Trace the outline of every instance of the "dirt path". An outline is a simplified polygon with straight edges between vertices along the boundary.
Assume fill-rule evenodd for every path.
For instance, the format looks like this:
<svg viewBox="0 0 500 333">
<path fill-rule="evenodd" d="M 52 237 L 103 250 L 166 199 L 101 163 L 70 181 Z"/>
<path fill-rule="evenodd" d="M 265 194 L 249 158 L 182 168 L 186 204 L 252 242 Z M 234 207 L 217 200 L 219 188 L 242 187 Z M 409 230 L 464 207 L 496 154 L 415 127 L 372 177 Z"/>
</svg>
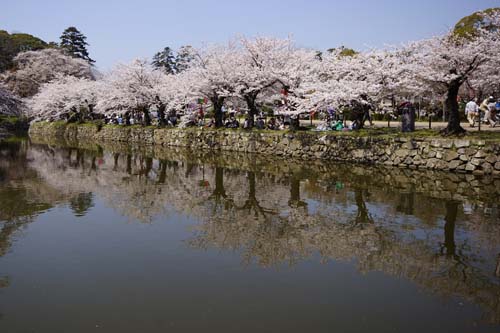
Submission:
<svg viewBox="0 0 500 333">
<path fill-rule="evenodd" d="M 500 132 L 500 124 L 493 128 L 492 129 L 489 125 L 483 124 L 481 126 L 481 131 L 496 131 Z M 447 126 L 447 122 L 432 122 L 431 127 L 433 129 L 441 129 Z M 383 128 L 388 126 L 387 121 L 374 121 L 373 126 L 377 128 Z M 417 130 L 418 129 L 428 129 L 429 127 L 428 122 L 416 122 L 415 126 Z M 470 127 L 469 123 L 465 122 L 461 122 L 461 126 L 468 131 L 478 131 L 477 125 L 473 128 Z M 396 128 L 401 127 L 401 122 L 397 121 L 393 121 L 389 124 L 391 128 Z M 301 120 L 301 125 L 306 126 L 310 126 L 311 122 L 308 120 Z M 313 125 L 316 126 L 323 122 L 319 120 L 313 120 Z M 369 124 L 367 121 L 364 125 L 369 129 Z"/>
</svg>

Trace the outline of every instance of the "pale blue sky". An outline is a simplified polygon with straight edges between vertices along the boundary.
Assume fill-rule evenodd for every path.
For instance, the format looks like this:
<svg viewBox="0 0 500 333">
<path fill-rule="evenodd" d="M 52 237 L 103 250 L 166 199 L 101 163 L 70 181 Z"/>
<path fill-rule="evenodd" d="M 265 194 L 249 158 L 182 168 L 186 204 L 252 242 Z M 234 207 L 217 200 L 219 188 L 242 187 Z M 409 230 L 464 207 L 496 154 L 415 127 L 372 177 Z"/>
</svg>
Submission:
<svg viewBox="0 0 500 333">
<path fill-rule="evenodd" d="M 423 0 L 413 1 L 391 0 L 308 0 L 249 0 L 245 1 L 213 0 L 156 1 L 102 0 L 71 1 L 53 0 L 1 0 L 0 29 L 30 33 L 48 41 L 59 41 L 60 34 L 67 26 L 75 26 L 88 37 L 90 55 L 97 61 L 97 66 L 104 69 L 119 61 L 128 61 L 136 57 L 150 57 L 165 46 L 176 48 L 186 44 L 198 46 L 205 42 L 223 42 L 237 34 L 284 37 L 291 33 L 300 46 L 322 50 L 343 45 L 359 49 L 376 47 L 429 37 L 446 31 L 455 24 L 458 19 L 475 11 L 491 7 L 500 7 L 500 0 Z"/>
</svg>

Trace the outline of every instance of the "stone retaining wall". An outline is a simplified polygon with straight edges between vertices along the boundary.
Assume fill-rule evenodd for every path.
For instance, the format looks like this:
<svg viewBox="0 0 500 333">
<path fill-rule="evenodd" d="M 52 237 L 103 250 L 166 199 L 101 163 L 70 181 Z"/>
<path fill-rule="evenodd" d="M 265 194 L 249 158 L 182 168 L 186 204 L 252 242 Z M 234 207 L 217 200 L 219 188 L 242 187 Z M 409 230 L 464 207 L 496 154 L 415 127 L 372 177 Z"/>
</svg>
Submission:
<svg viewBox="0 0 500 333">
<path fill-rule="evenodd" d="M 395 137 L 360 137 L 333 133 L 301 132 L 293 133 L 260 131 L 220 130 L 198 128 L 182 129 L 159 129 L 151 127 L 130 127 L 106 126 L 100 129 L 96 126 L 54 123 L 34 123 L 30 128 L 30 136 L 63 138 L 74 141 L 109 142 L 118 142 L 132 144 L 144 144 L 171 147 L 185 147 L 193 149 L 205 149 L 255 153 L 310 160 L 315 159 L 376 164 L 414 169 L 427 169 L 478 174 L 490 174 L 500 177 L 500 143 L 473 139 L 422 138 L 405 136 Z"/>
</svg>

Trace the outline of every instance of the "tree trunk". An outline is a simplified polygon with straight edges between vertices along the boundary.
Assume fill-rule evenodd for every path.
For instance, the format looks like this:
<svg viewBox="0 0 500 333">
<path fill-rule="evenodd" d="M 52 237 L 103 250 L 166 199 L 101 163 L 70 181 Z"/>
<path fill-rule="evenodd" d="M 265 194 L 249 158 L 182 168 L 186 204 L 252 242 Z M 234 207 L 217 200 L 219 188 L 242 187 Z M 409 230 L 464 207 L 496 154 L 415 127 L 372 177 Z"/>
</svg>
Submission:
<svg viewBox="0 0 500 333">
<path fill-rule="evenodd" d="M 143 125 L 146 126 L 150 126 L 151 124 L 151 119 L 149 111 L 147 107 L 143 106 L 140 109 L 140 111 L 143 115 Z"/>
<path fill-rule="evenodd" d="M 158 180 L 159 185 L 160 184 L 164 184 L 166 179 L 166 170 L 167 164 L 165 160 L 160 160 L 160 165 L 159 169 L 160 169 Z"/>
<path fill-rule="evenodd" d="M 130 176 L 132 173 L 132 157 L 129 153 L 129 155 L 127 155 L 126 164 L 126 171 Z"/>
<path fill-rule="evenodd" d="M 258 112 L 257 108 L 255 104 L 256 96 L 257 98 L 256 94 L 248 94 L 250 95 L 245 95 L 244 98 L 247 104 L 248 110 L 249 108 L 248 114 L 249 124 L 249 128 L 253 128 L 255 123 L 255 116 Z"/>
<path fill-rule="evenodd" d="M 147 157 L 145 163 L 145 167 L 143 175 L 144 174 L 147 178 L 148 174 L 151 172 L 153 165 L 153 159 L 151 157 Z"/>
<path fill-rule="evenodd" d="M 119 153 L 115 153 L 114 156 L 114 162 L 113 171 L 117 171 L 118 169 L 118 163 L 120 154 Z"/>
<path fill-rule="evenodd" d="M 355 201 L 357 208 L 357 213 L 355 221 L 355 224 L 358 225 L 368 223 L 373 223 L 372 217 L 371 216 L 366 205 L 363 195 L 363 190 L 358 188 L 357 187 L 354 191 L 355 197 Z"/>
<path fill-rule="evenodd" d="M 217 198 L 225 198 L 226 196 L 224 185 L 223 177 L 224 171 L 223 173 L 223 168 L 219 167 L 215 167 L 215 188 L 213 192 L 213 195 Z"/>
<path fill-rule="evenodd" d="M 460 125 L 459 107 L 457 101 L 459 89 L 462 83 L 460 79 L 457 79 L 452 81 L 449 85 L 446 99 L 444 104 L 444 108 L 443 112 L 448 115 L 448 124 L 446 128 L 441 131 L 442 134 L 447 135 L 457 135 L 462 134 L 466 132 Z"/>
<path fill-rule="evenodd" d="M 249 189 L 248 194 L 248 201 L 256 201 L 256 184 L 255 173 L 253 172 L 248 172 L 248 184 L 249 182 L 248 189 Z"/>
<path fill-rule="evenodd" d="M 454 257 L 456 250 L 456 246 L 454 237 L 455 235 L 455 224 L 457 216 L 458 207 L 458 203 L 454 202 L 446 202 L 446 211 L 444 231 L 445 237 L 444 246 L 446 249 L 446 255 L 450 257 Z"/>
<path fill-rule="evenodd" d="M 165 111 L 166 107 L 163 103 L 161 103 L 158 109 L 158 126 L 160 127 L 164 127 L 166 123 L 165 115 Z"/>
<path fill-rule="evenodd" d="M 289 203 L 293 206 L 294 203 L 300 202 L 300 180 L 298 177 L 294 176 L 292 176 L 290 183 L 290 198 Z"/>
<path fill-rule="evenodd" d="M 214 107 L 215 127 L 219 128 L 223 126 L 223 114 L 222 110 L 223 104 L 225 98 L 216 95 L 211 98 L 211 101 Z"/>
</svg>

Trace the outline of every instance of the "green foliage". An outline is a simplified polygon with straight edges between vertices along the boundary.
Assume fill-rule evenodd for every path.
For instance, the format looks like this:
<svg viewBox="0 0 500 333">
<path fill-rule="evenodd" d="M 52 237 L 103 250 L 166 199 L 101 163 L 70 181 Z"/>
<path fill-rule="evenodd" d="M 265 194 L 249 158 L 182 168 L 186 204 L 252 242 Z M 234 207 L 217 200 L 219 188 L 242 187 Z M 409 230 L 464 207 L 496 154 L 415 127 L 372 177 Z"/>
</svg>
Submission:
<svg viewBox="0 0 500 333">
<path fill-rule="evenodd" d="M 184 71 L 189 67 L 191 63 L 194 59 L 194 51 L 192 47 L 192 46 L 187 45 L 185 46 L 181 46 L 177 53 L 176 60 L 176 67 L 177 73 L 183 72 Z"/>
<path fill-rule="evenodd" d="M 454 27 L 453 34 L 455 37 L 468 39 L 473 38 L 477 35 L 477 28 L 482 27 L 491 30 L 500 28 L 490 24 L 484 20 L 485 16 L 496 13 L 500 13 L 500 8 L 490 8 L 485 10 L 474 13 L 461 19 Z"/>
<path fill-rule="evenodd" d="M 331 48 L 327 50 L 327 52 L 332 53 L 336 51 L 339 51 L 339 56 L 342 57 L 350 57 L 354 56 L 359 53 L 353 49 L 344 47 L 345 46 L 342 46 L 338 48 Z"/>
<path fill-rule="evenodd" d="M 90 58 L 88 53 L 87 46 L 89 45 L 86 41 L 86 37 L 75 27 L 68 27 L 64 31 L 60 37 L 61 40 L 60 47 L 64 49 L 67 53 L 76 58 L 80 58 L 87 61 L 92 64 L 96 61 Z"/>
<path fill-rule="evenodd" d="M 50 204 L 34 202 L 30 202 L 27 194 L 25 188 L 5 187 L 0 192 L 0 220 L 10 221 L 24 217 L 34 216 L 46 210 L 52 208 Z"/>
<path fill-rule="evenodd" d="M 42 40 L 29 34 L 21 33 L 16 33 L 11 35 L 11 39 L 16 47 L 22 52 L 23 51 L 29 51 L 43 49 L 48 47 L 48 44 Z"/>
<path fill-rule="evenodd" d="M 80 217 L 85 216 L 88 211 L 94 206 L 93 197 L 92 193 L 80 193 L 74 197 L 70 199 L 69 204 L 69 205 L 75 216 Z"/>
<path fill-rule="evenodd" d="M 4 71 L 13 67 L 13 58 L 19 53 L 25 51 L 33 51 L 51 47 L 54 47 L 54 44 L 48 44 L 44 41 L 40 39 L 29 34 L 22 33 L 18 33 L 10 34 L 6 31 L 0 29 L 0 72 Z"/>
<path fill-rule="evenodd" d="M 29 125 L 27 119 L 22 117 L 10 116 L 0 115 L 0 130 L 4 129 L 5 130 L 12 133 L 24 134 L 25 131 L 27 131 Z"/>
<path fill-rule="evenodd" d="M 263 105 L 261 109 L 262 109 L 262 111 L 265 115 L 269 117 L 273 117 L 274 116 L 274 112 L 273 108 L 269 107 L 270 106 Z"/>
<path fill-rule="evenodd" d="M 0 115 L 0 124 L 3 123 L 16 124 L 19 120 L 19 118 L 14 116 L 8 116 Z"/>
<path fill-rule="evenodd" d="M 340 51 L 340 56 L 347 57 L 351 57 L 359 53 L 353 49 L 349 48 L 343 48 L 341 52 Z"/>
<path fill-rule="evenodd" d="M 161 51 L 155 54 L 153 58 L 152 64 L 155 68 L 163 70 L 168 74 L 176 74 L 186 70 L 194 59 L 194 55 L 193 50 L 191 46 L 182 46 L 176 54 L 171 48 L 167 46 Z"/>
<path fill-rule="evenodd" d="M 176 72 L 176 58 L 171 48 L 166 46 L 163 50 L 157 53 L 153 56 L 153 59 L 152 64 L 155 68 L 163 70 L 165 73 L 170 74 L 175 74 Z"/>
</svg>

